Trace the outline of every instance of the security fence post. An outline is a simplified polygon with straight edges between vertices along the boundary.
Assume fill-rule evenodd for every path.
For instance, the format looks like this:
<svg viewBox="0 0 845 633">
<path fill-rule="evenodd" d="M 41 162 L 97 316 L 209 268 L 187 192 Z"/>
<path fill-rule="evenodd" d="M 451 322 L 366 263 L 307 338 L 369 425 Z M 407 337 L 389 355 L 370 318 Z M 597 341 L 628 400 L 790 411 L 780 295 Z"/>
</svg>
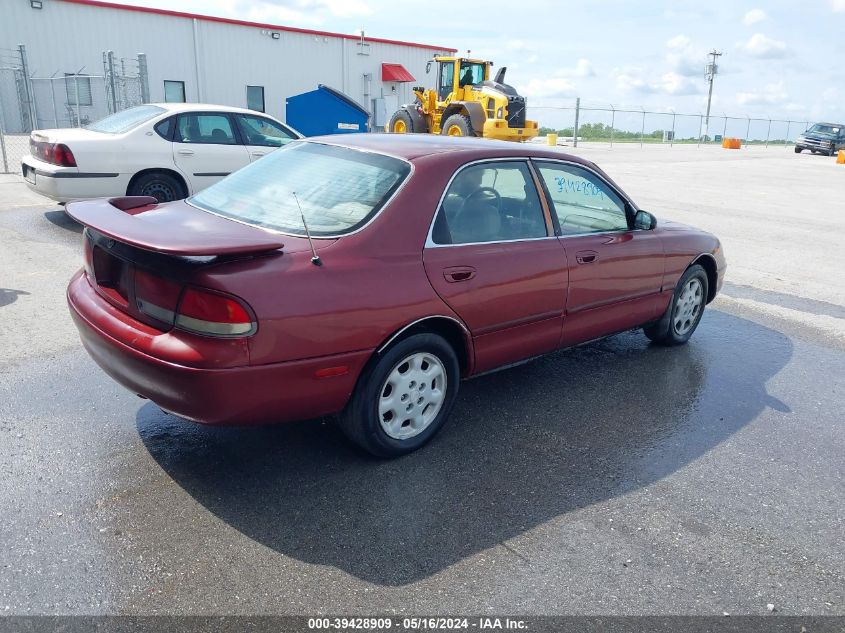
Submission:
<svg viewBox="0 0 845 633">
<path fill-rule="evenodd" d="M 725 116 L 723 130 L 723 136 L 722 134 L 723 141 L 726 136 L 726 131 L 728 118 L 726 114 Z"/>
<path fill-rule="evenodd" d="M 748 116 L 747 129 L 745 137 L 745 143 L 746 149 L 749 142 L 750 132 L 750 128 L 751 120 Z"/>
<path fill-rule="evenodd" d="M 25 45 L 19 43 L 18 49 L 21 65 L 21 69 L 23 77 L 24 95 L 27 101 L 26 108 L 26 112 L 29 124 L 29 131 L 34 130 L 36 125 L 34 113 L 33 92 L 30 79 L 28 63 Z"/>
<path fill-rule="evenodd" d="M 789 141 L 790 135 L 791 121 L 787 120 L 787 128 L 786 137 L 784 145 L 788 148 L 790 144 Z"/>
<path fill-rule="evenodd" d="M 2 155 L 2 159 L 3 169 L 1 173 L 9 173 L 8 161 L 5 142 L 5 127 L 3 119 L 3 111 L 2 104 L 0 104 L 0 154 Z"/>
<path fill-rule="evenodd" d="M 575 112 L 575 116 L 573 132 L 573 146 L 577 148 L 578 140 L 579 116 L 580 112 L 580 97 L 576 97 Z"/>
<path fill-rule="evenodd" d="M 615 110 L 614 106 L 611 104 L 612 116 L 611 122 L 610 139 L 610 146 L 612 147 L 613 143 L 613 139 L 615 123 Z"/>
<path fill-rule="evenodd" d="M 54 79 L 56 72 L 50 79 L 51 98 L 54 117 L 54 124 L 55 128 L 59 128 L 58 121 L 56 104 L 55 85 Z"/>
<path fill-rule="evenodd" d="M 673 147 L 674 142 L 675 132 L 676 113 L 674 111 L 672 114 L 672 130 L 670 140 L 670 147 Z"/>
<path fill-rule="evenodd" d="M 118 112 L 117 103 L 117 97 L 115 81 L 114 55 L 113 51 L 107 51 L 108 71 L 108 83 L 111 96 L 112 112 Z"/>
<path fill-rule="evenodd" d="M 147 58 L 145 53 L 139 53 L 137 57 L 139 72 L 139 78 L 141 99 L 142 103 L 149 103 L 150 99 L 148 77 Z"/>
<path fill-rule="evenodd" d="M 768 121 L 767 137 L 766 135 L 765 147 L 768 148 L 769 142 L 770 133 L 772 120 L 770 118 Z"/>
<path fill-rule="evenodd" d="M 646 115 L 645 110 L 643 110 L 642 115 L 642 122 L 640 138 L 640 146 L 642 149 L 643 145 L 643 138 L 644 134 L 645 122 Z"/>
<path fill-rule="evenodd" d="M 703 115 L 700 114 L 699 117 L 700 120 L 699 125 L 699 130 L 697 147 L 701 148 L 700 147 L 701 143 L 702 131 L 703 119 Z"/>
</svg>

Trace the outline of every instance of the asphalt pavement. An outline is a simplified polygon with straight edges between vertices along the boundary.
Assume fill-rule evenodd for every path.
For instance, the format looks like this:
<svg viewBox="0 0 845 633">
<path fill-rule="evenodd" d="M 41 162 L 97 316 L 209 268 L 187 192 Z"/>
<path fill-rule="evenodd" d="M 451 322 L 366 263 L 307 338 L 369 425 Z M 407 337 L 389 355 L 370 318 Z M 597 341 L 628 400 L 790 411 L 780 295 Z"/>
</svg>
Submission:
<svg viewBox="0 0 845 633">
<path fill-rule="evenodd" d="M 657 348 L 634 331 L 464 383 L 452 419 L 430 446 L 393 462 L 371 459 L 347 443 L 329 419 L 254 429 L 213 429 L 182 421 L 125 391 L 104 375 L 81 349 L 64 306 L 63 287 L 80 262 L 78 227 L 56 206 L 28 197 L 19 182 L 0 183 L 0 574 L 0 614 L 524 614 L 769 614 L 830 614 L 845 615 L 845 433 L 845 346 L 838 334 L 845 312 L 835 288 L 825 300 L 821 279 L 803 296 L 790 285 L 754 284 L 741 275 L 731 278 L 686 347 Z"/>
</svg>

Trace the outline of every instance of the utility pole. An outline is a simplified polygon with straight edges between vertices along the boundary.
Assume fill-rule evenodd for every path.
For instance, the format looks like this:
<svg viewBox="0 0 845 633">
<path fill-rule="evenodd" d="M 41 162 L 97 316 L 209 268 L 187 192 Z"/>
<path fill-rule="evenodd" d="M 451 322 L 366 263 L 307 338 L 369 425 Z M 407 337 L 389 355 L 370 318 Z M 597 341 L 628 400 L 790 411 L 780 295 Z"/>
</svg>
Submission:
<svg viewBox="0 0 845 633">
<path fill-rule="evenodd" d="M 723 54 L 713 49 L 708 55 L 713 59 L 705 65 L 705 78 L 709 83 L 709 88 L 706 115 L 703 133 L 706 142 L 709 130 L 709 122 L 712 96 L 714 79 L 718 71 L 717 58 Z"/>
</svg>

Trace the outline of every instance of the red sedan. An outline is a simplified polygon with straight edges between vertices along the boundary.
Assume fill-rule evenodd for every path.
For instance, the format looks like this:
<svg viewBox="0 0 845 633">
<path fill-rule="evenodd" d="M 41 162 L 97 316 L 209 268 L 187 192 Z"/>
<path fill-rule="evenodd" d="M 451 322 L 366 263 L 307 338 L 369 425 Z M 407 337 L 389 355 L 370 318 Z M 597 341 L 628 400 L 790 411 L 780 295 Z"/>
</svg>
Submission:
<svg viewBox="0 0 845 633">
<path fill-rule="evenodd" d="M 87 351 L 112 378 L 170 412 L 204 424 L 251 425 L 338 414 L 344 432 L 367 451 L 386 457 L 420 448 L 443 426 L 455 401 L 461 380 L 557 350 L 634 328 L 642 328 L 649 339 L 664 346 L 686 343 L 722 284 L 726 265 L 717 237 L 693 228 L 657 219 L 641 209 L 594 163 L 549 149 L 474 139 L 367 134 L 297 140 L 185 201 L 158 204 L 153 198 L 133 197 L 72 203 L 66 211 L 84 226 L 85 266 L 69 282 L 69 307 Z"/>
</svg>

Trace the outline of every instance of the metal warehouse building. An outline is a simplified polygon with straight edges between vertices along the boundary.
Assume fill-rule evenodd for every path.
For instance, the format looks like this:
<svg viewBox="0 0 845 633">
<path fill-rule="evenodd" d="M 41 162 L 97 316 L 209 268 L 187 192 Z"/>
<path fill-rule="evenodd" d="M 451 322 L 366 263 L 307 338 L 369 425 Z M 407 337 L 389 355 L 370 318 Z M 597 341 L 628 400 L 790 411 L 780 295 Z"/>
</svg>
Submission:
<svg viewBox="0 0 845 633">
<path fill-rule="evenodd" d="M 443 47 L 265 24 L 87 0 L 0 0 L 0 122 L 7 133 L 24 133 L 34 128 L 82 125 L 120 109 L 144 102 L 173 101 L 206 102 L 258 109 L 284 120 L 286 98 L 314 89 L 321 83 L 343 92 L 374 114 L 372 123 L 382 125 L 397 106 L 412 99 L 411 84 L 429 84 L 435 80 L 425 74 L 426 63 L 433 55 L 455 52 Z"/>
</svg>

